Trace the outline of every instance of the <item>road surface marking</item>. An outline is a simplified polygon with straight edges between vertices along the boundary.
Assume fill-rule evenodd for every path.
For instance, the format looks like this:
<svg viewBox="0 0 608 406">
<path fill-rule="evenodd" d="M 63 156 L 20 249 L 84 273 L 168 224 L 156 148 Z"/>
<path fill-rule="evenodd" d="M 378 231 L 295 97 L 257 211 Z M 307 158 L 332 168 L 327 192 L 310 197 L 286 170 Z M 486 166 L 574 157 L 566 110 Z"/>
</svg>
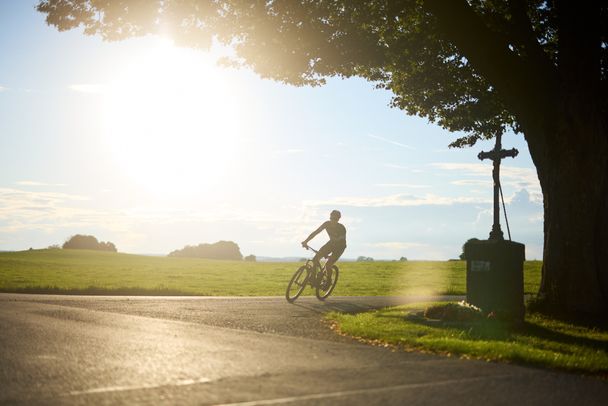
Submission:
<svg viewBox="0 0 608 406">
<path fill-rule="evenodd" d="M 155 384 L 134 385 L 126 386 L 111 386 L 107 387 L 95 388 L 79 391 L 71 391 L 69 395 L 74 395 L 91 394 L 113 392 L 126 391 L 144 389 L 150 389 L 167 386 L 184 386 L 210 382 L 211 380 L 207 378 L 200 378 L 198 379 L 189 379 L 179 380 L 175 382 L 171 382 Z"/>
<path fill-rule="evenodd" d="M 441 381 L 420 383 L 414 383 L 383 387 L 366 389 L 362 389 L 323 393 L 299 396 L 280 398 L 252 401 L 218 404 L 215 406 L 258 406 L 279 404 L 310 400 L 333 398 L 363 394 L 370 394 L 382 392 L 393 391 L 404 389 L 411 389 L 427 387 L 431 387 L 439 385 L 448 385 L 457 383 L 461 383 L 484 380 L 491 378 L 503 378 L 513 376 L 513 374 L 505 374 L 503 375 L 497 375 L 469 378 L 453 379 Z"/>
</svg>

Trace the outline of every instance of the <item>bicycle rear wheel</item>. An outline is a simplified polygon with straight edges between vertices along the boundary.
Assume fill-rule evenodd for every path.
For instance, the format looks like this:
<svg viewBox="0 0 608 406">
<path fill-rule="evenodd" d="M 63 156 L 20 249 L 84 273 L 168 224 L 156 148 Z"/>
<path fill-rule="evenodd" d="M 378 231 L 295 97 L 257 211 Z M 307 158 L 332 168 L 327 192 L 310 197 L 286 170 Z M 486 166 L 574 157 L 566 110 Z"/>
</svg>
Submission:
<svg viewBox="0 0 608 406">
<path fill-rule="evenodd" d="M 337 283 L 339 275 L 339 268 L 333 264 L 332 269 L 332 275 L 330 279 L 327 270 L 323 270 L 321 280 L 318 284 L 316 288 L 316 295 L 319 300 L 324 300 L 331 294 L 335 287 Z"/>
<path fill-rule="evenodd" d="M 293 303 L 301 294 L 305 288 L 308 281 L 309 271 L 307 266 L 303 265 L 294 273 L 287 287 L 286 292 L 286 298 L 288 302 Z"/>
</svg>

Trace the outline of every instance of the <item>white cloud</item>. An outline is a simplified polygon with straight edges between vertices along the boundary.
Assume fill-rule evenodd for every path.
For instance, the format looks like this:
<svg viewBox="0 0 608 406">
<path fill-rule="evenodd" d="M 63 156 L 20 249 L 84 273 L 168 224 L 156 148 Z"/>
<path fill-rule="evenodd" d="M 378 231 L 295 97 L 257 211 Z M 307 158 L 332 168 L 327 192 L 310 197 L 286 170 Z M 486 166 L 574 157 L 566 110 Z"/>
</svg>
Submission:
<svg viewBox="0 0 608 406">
<path fill-rule="evenodd" d="M 104 93 L 107 89 L 105 85 L 101 84 L 72 84 L 68 86 L 70 90 L 83 93 L 95 94 L 99 94 Z"/>
<path fill-rule="evenodd" d="M 493 207 L 489 208 L 480 208 L 477 214 L 476 218 L 474 222 L 475 225 L 478 225 L 490 223 L 493 216 Z"/>
<path fill-rule="evenodd" d="M 375 197 L 360 197 L 356 196 L 346 197 L 338 197 L 323 201 L 309 201 L 304 203 L 313 206 L 327 206 L 331 205 L 338 206 L 367 207 L 387 207 L 436 205 L 441 205 L 441 206 L 457 204 L 488 203 L 492 200 L 484 197 L 453 197 L 441 196 L 433 194 L 427 194 L 420 196 L 401 194 L 394 194 L 394 195 Z"/>
<path fill-rule="evenodd" d="M 49 233 L 59 230 L 81 230 L 89 228 L 100 228 L 120 232 L 128 232 L 134 221 L 125 213 L 120 211 L 81 207 L 92 200 L 88 197 L 63 193 L 30 191 L 8 188 L 0 188 L 0 232 L 9 234 L 30 230 L 37 230 Z"/>
<path fill-rule="evenodd" d="M 377 139 L 403 148 L 410 149 L 414 149 L 414 148 L 408 145 L 395 141 L 387 139 L 386 138 L 371 134 L 367 135 L 371 138 Z"/>
<path fill-rule="evenodd" d="M 21 180 L 23 181 L 19 181 L 15 182 L 16 185 L 25 186 L 66 186 L 66 184 L 60 183 L 47 183 L 35 181 L 27 180 Z"/>
<path fill-rule="evenodd" d="M 0 188 L 0 238 L 16 244 L 16 237 L 25 231 L 33 235 L 48 235 L 53 237 L 47 244 L 75 233 L 92 233 L 100 238 L 112 240 L 121 251 L 165 253 L 182 245 L 225 238 L 237 241 L 243 250 L 261 255 L 300 255 L 299 243 L 327 218 L 329 211 L 325 206 L 352 205 L 363 209 L 345 208 L 343 222 L 349 231 L 349 258 L 360 255 L 370 255 L 376 258 L 397 258 L 405 254 L 408 258 L 433 259 L 449 258 L 458 248 L 449 248 L 450 240 L 459 241 L 471 235 L 481 235 L 472 224 L 477 214 L 484 233 L 491 222 L 490 199 L 452 198 L 430 194 L 418 196 L 403 194 L 375 197 L 345 197 L 323 202 L 310 202 L 268 209 L 261 207 L 257 210 L 240 207 L 183 207 L 179 209 L 156 206 L 139 206 L 124 210 L 111 210 L 99 205 L 95 199 L 70 194 L 11 188 Z M 541 227 L 528 221 L 528 215 L 538 216 L 538 210 L 524 191 L 513 198 L 513 210 L 507 205 L 515 239 L 522 236 L 535 243 L 528 235 Z M 420 206 L 400 210 L 376 210 L 372 208 L 389 206 Z M 313 242 L 319 247 L 326 238 L 324 233 Z M 433 225 L 433 229 L 422 231 L 420 224 Z M 175 235 L 178 240 L 166 239 L 166 235 Z M 376 227 L 381 227 L 382 233 L 376 233 Z"/>
<path fill-rule="evenodd" d="M 451 184 L 459 186 L 491 186 L 493 185 L 493 181 L 489 180 L 473 179 L 460 179 L 462 180 L 458 180 L 450 182 Z"/>
<path fill-rule="evenodd" d="M 0 92 L 2 92 L 8 90 L 6 87 L 0 85 Z"/>
<path fill-rule="evenodd" d="M 431 163 L 430 166 L 440 169 L 450 171 L 455 171 L 462 175 L 491 177 L 492 171 L 492 166 L 488 164 L 478 163 L 446 163 Z M 532 184 L 538 184 L 538 178 L 535 169 L 501 165 L 500 172 L 501 178 L 516 179 Z"/>
<path fill-rule="evenodd" d="M 409 167 L 398 164 L 386 163 L 382 166 L 389 168 L 401 170 L 408 170 L 412 173 L 421 173 L 425 172 L 423 170 L 418 168 L 410 169 Z"/>
<path fill-rule="evenodd" d="M 138 224 L 122 211 L 102 209 L 81 206 L 95 202 L 87 197 L 63 193 L 30 191 L 8 188 L 0 188 L 0 236 L 9 240 L 18 248 L 18 240 L 24 235 L 28 235 L 35 240 L 43 237 L 34 237 L 43 235 L 63 238 L 76 233 L 88 233 L 94 230 L 105 230 L 97 237 L 112 235 L 112 241 L 118 245 L 120 250 L 128 249 L 136 246 L 138 241 L 145 240 L 145 236 L 136 231 Z"/>
<path fill-rule="evenodd" d="M 381 184 L 377 184 L 374 186 L 381 187 L 387 187 L 391 188 L 394 187 L 415 188 L 430 188 L 433 186 L 429 185 L 412 184 L 402 183 L 379 183 Z"/>
<path fill-rule="evenodd" d="M 386 163 L 382 165 L 389 168 L 400 169 L 408 169 L 408 167 L 402 165 L 396 164 Z"/>
<path fill-rule="evenodd" d="M 366 244 L 371 247 L 378 248 L 393 250 L 405 250 L 417 248 L 424 248 L 430 246 L 427 244 L 411 242 L 377 242 L 373 243 Z"/>
<path fill-rule="evenodd" d="M 542 200 L 536 200 L 526 189 L 522 189 L 515 193 L 510 200 L 509 210 L 516 210 L 525 215 L 529 223 L 542 223 L 544 219 L 543 206 Z"/>
<path fill-rule="evenodd" d="M 455 173 L 459 176 L 464 176 L 469 178 L 460 179 L 451 182 L 452 184 L 464 186 L 492 185 L 492 165 L 480 163 L 431 163 L 430 166 L 438 169 Z M 525 189 L 529 192 L 532 201 L 538 202 L 542 200 L 542 194 L 537 174 L 535 168 L 526 168 L 501 165 L 500 174 L 501 184 L 505 187 L 513 188 L 518 190 Z M 482 178 L 483 179 L 470 179 L 470 177 Z M 511 200 L 505 196 L 505 201 Z"/>
<path fill-rule="evenodd" d="M 152 248 L 146 248 L 143 252 L 164 252 L 176 248 L 171 241 L 166 239 L 162 232 L 179 230 L 180 237 L 187 235 L 196 236 L 183 243 L 195 243 L 198 238 L 219 239 L 225 230 L 237 230 L 223 238 L 247 240 L 247 231 L 255 239 L 255 235 L 264 235 L 274 248 L 283 246 L 290 249 L 299 247 L 299 242 L 323 222 L 328 214 L 316 207 L 298 206 L 259 211 L 240 208 L 222 208 L 212 209 L 205 207 L 194 210 L 188 208 L 176 209 L 144 206 L 127 209 L 110 209 L 99 207 L 95 199 L 66 193 L 44 192 L 11 188 L 0 188 L 0 238 L 16 242 L 18 237 L 28 232 L 32 235 L 49 235 L 66 237 L 75 233 L 94 233 L 99 237 L 103 236 L 117 244 L 120 250 L 142 250 L 142 243 Z"/>
<path fill-rule="evenodd" d="M 323 222 L 330 215 L 316 207 L 308 206 L 294 206 L 290 207 L 282 207 L 269 211 L 230 207 L 218 208 L 202 208 L 198 210 L 145 207 L 134 207 L 125 211 L 123 221 L 130 223 L 133 227 L 146 224 L 158 227 L 173 225 L 187 226 L 201 223 L 204 227 L 222 224 L 227 225 L 237 225 L 243 228 L 255 229 L 259 232 L 264 234 L 266 241 L 281 244 L 289 243 L 297 247 L 300 241 Z M 356 223 L 357 219 L 347 217 L 343 219 L 350 224 Z"/>
<path fill-rule="evenodd" d="M 294 148 L 288 148 L 290 149 L 278 150 L 272 151 L 276 154 L 296 154 L 305 152 L 305 150 L 304 149 Z"/>
</svg>

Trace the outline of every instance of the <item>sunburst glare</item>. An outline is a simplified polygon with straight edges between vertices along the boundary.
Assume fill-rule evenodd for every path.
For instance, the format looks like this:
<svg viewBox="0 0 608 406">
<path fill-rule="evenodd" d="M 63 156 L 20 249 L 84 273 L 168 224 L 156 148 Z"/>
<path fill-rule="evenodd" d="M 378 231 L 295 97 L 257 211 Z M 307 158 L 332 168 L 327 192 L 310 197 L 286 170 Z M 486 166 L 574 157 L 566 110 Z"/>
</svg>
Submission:
<svg viewBox="0 0 608 406">
<path fill-rule="evenodd" d="M 169 41 L 159 41 L 158 45 L 141 54 L 133 56 L 118 73 L 108 89 L 106 101 L 105 136 L 116 162 L 128 177 L 138 184 L 155 193 L 177 195 L 188 195 L 218 189 L 234 170 L 238 170 L 239 146 L 237 139 L 239 135 L 238 103 L 231 102 L 236 96 L 237 90 L 229 81 L 226 71 L 219 68 L 208 54 L 175 47 Z"/>
</svg>

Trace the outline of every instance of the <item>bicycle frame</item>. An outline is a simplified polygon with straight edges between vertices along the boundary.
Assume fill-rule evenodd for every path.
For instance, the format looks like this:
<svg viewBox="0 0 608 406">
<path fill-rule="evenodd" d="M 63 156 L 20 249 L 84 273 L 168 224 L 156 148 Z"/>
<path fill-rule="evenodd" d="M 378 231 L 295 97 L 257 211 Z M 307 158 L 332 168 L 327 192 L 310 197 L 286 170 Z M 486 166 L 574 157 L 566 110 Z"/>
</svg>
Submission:
<svg viewBox="0 0 608 406">
<path fill-rule="evenodd" d="M 325 266 L 328 258 L 329 257 L 325 256 L 319 261 L 319 267 L 318 271 L 321 271 L 325 269 Z M 314 261 L 313 259 L 309 259 L 306 261 L 306 265 L 307 265 L 311 264 L 314 268 Z M 313 251 L 317 255 L 319 251 L 309 246 L 305 249 Z"/>
</svg>

